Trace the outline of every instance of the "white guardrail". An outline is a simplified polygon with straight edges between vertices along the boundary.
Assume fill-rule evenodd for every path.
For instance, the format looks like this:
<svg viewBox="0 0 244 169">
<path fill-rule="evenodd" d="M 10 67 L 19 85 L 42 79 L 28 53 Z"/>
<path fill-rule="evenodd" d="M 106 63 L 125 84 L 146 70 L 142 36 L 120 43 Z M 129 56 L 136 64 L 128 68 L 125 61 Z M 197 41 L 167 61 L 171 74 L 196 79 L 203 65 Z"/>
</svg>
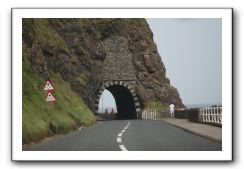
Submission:
<svg viewBox="0 0 244 169">
<path fill-rule="evenodd" d="M 149 120 L 157 120 L 158 116 L 158 112 L 157 109 L 143 109 L 142 114 L 142 119 Z"/>
<path fill-rule="evenodd" d="M 211 108 L 200 108 L 199 111 L 200 117 L 202 122 L 205 123 L 213 123 L 222 124 L 222 107 L 213 107 Z"/>
</svg>

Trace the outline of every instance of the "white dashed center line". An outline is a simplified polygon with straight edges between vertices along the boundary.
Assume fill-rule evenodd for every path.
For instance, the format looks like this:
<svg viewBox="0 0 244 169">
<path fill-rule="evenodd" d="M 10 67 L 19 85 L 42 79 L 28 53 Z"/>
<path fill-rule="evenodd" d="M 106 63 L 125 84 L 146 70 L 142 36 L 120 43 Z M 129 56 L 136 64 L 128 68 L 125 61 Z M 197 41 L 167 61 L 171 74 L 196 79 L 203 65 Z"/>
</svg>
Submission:
<svg viewBox="0 0 244 169">
<path fill-rule="evenodd" d="M 121 144 L 122 142 L 121 137 L 117 137 L 117 143 Z"/>
<path fill-rule="evenodd" d="M 117 143 L 118 143 L 121 150 L 124 151 L 128 151 L 124 145 L 122 143 L 122 136 L 123 134 L 129 126 L 131 122 L 129 121 L 127 125 L 125 127 L 117 136 Z"/>
<path fill-rule="evenodd" d="M 119 133 L 118 136 L 119 137 L 121 137 L 123 133 Z"/>
<path fill-rule="evenodd" d="M 128 151 L 124 145 L 119 145 L 120 149 L 123 151 Z"/>
</svg>

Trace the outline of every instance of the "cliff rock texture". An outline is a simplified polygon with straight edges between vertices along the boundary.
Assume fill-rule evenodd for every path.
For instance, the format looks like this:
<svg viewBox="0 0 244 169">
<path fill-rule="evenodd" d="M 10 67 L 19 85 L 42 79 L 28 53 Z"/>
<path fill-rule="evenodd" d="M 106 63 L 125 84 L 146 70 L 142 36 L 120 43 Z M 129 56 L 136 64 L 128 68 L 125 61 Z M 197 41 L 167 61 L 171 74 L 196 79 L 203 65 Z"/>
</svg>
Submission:
<svg viewBox="0 0 244 169">
<path fill-rule="evenodd" d="M 46 79 L 52 79 L 50 72 L 59 73 L 64 81 L 69 83 L 72 90 L 80 96 L 88 107 L 94 111 L 94 101 L 99 90 L 104 81 L 109 80 L 134 80 L 138 85 L 134 86 L 142 109 L 154 102 L 161 103 L 166 105 L 173 103 L 178 107 L 184 106 L 176 88 L 170 85 L 170 81 L 166 76 L 166 70 L 157 50 L 156 45 L 153 40 L 153 35 L 145 19 L 23 19 L 23 51 L 29 54 L 23 55 L 23 62 L 27 61 L 30 62 L 31 70 Z"/>
</svg>

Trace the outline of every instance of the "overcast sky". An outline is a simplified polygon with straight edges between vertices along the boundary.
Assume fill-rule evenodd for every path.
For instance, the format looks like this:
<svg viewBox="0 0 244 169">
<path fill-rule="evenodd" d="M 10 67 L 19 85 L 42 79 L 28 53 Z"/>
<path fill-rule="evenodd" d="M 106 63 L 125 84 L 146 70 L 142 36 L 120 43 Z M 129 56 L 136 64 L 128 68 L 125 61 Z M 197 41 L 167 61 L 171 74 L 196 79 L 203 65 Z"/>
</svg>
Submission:
<svg viewBox="0 0 244 169">
<path fill-rule="evenodd" d="M 222 41 L 221 30 L 221 19 L 166 19 L 156 18 L 154 19 L 147 19 L 154 36 L 154 42 L 156 43 L 159 53 L 166 68 L 166 75 L 170 80 L 172 85 L 177 88 L 184 104 L 188 105 L 197 104 L 222 104 L 222 51 L 221 45 Z M 112 107 L 115 103 L 110 93 L 106 91 L 103 97 L 103 106 Z"/>
<path fill-rule="evenodd" d="M 222 24 L 220 19 L 147 19 L 150 27 L 154 35 L 154 40 L 157 46 L 162 59 L 166 67 L 166 75 L 170 80 L 172 85 L 176 87 L 179 92 L 184 104 L 211 104 L 222 103 L 222 49 L 221 45 L 222 41 L 221 31 Z"/>
</svg>

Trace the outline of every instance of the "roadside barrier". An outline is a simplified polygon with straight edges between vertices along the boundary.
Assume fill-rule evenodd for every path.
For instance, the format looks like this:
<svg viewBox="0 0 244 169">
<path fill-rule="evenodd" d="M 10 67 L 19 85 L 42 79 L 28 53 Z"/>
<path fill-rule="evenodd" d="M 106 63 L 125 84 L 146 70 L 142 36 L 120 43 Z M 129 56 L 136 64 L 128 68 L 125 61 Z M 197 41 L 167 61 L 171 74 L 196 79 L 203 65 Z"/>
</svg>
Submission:
<svg viewBox="0 0 244 169">
<path fill-rule="evenodd" d="M 157 120 L 157 119 L 159 116 L 157 109 L 144 109 L 142 112 L 142 119 L 149 120 Z"/>
<path fill-rule="evenodd" d="M 214 107 L 210 108 L 201 108 L 199 109 L 200 119 L 202 123 L 207 123 L 222 124 L 222 107 Z"/>
</svg>

